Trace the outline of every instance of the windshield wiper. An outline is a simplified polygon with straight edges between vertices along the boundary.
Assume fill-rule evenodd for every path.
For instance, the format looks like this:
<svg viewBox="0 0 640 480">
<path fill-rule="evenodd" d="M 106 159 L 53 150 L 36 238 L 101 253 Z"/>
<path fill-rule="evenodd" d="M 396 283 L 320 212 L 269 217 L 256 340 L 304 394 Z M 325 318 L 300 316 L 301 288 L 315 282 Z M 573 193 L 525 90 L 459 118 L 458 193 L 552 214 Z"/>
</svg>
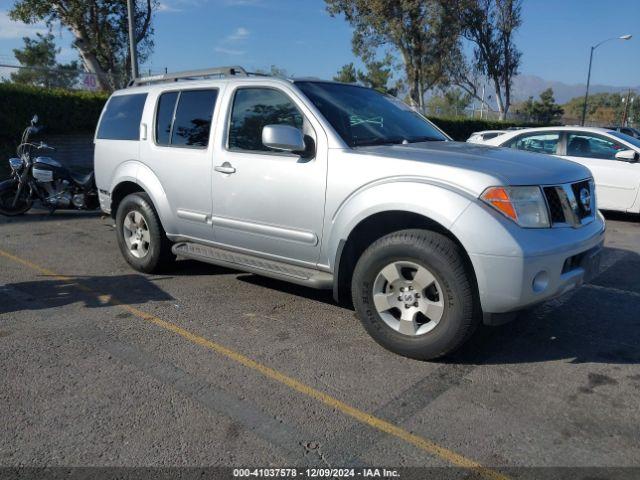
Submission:
<svg viewBox="0 0 640 480">
<path fill-rule="evenodd" d="M 410 137 L 407 139 L 407 143 L 415 143 L 433 141 L 445 141 L 443 140 L 445 139 L 436 137 L 428 136 L 417 136 L 415 137 Z"/>
<path fill-rule="evenodd" d="M 392 138 L 377 138 L 355 139 L 351 142 L 353 147 L 365 146 L 384 145 L 401 144 L 405 139 L 401 137 L 394 137 Z"/>
</svg>

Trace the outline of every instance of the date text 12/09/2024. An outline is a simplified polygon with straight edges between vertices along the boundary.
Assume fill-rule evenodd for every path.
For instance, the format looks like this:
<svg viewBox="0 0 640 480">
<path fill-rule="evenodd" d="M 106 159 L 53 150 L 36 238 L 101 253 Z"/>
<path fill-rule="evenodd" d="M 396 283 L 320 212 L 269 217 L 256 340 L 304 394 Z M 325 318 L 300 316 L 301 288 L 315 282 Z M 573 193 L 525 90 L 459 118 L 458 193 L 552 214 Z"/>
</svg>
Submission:
<svg viewBox="0 0 640 480">
<path fill-rule="evenodd" d="M 306 468 L 302 469 L 294 468 L 256 468 L 250 469 L 233 469 L 233 478 L 248 478 L 252 477 L 263 478 L 294 478 L 298 477 L 319 478 L 347 478 L 351 477 L 374 478 L 397 478 L 400 476 L 397 470 L 384 468 L 361 468 L 357 469 L 353 468 Z"/>
</svg>

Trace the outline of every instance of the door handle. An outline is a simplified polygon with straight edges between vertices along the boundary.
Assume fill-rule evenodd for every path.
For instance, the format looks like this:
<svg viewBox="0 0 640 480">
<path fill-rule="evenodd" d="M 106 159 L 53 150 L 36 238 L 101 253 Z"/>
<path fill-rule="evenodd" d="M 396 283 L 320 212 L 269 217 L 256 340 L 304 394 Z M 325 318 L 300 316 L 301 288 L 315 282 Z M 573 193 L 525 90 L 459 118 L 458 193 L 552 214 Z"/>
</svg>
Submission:
<svg viewBox="0 0 640 480">
<path fill-rule="evenodd" d="M 231 174 L 236 172 L 236 170 L 229 162 L 225 162 L 221 165 L 216 166 L 215 165 L 214 170 L 218 172 L 227 174 Z"/>
</svg>

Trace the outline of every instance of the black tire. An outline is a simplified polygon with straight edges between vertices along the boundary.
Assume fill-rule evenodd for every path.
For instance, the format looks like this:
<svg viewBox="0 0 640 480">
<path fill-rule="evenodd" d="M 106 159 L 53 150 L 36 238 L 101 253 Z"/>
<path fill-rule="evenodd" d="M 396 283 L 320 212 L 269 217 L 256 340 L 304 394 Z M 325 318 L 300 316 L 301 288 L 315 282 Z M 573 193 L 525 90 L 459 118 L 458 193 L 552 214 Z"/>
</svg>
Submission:
<svg viewBox="0 0 640 480">
<path fill-rule="evenodd" d="M 391 351 L 404 356 L 421 360 L 428 360 L 444 356 L 452 352 L 468 340 L 480 322 L 480 310 L 473 285 L 472 274 L 465 265 L 464 258 L 459 246 L 448 238 L 438 233 L 425 230 L 403 230 L 384 236 L 372 244 L 362 255 L 358 261 L 353 275 L 352 286 L 353 302 L 358 315 L 367 332 L 381 345 Z M 394 262 L 410 262 L 428 269 L 440 286 L 443 306 L 440 319 L 431 330 L 424 334 L 406 335 L 393 328 L 382 317 L 376 308 L 373 300 L 374 290 L 374 283 L 383 269 Z M 396 315 L 402 315 L 401 307 L 396 310 L 388 310 Z"/>
<path fill-rule="evenodd" d="M 13 205 L 18 185 L 18 181 L 14 179 L 9 179 L 4 181 L 0 182 L 0 214 L 7 216 L 18 216 L 24 214 L 32 208 L 33 202 L 29 195 L 29 191 L 28 187 L 25 187 L 22 192 L 19 200 L 15 208 Z"/>
<path fill-rule="evenodd" d="M 118 244 L 124 258 L 135 270 L 146 273 L 155 273 L 168 270 L 177 259 L 171 250 L 172 243 L 168 239 L 153 205 L 148 195 L 141 192 L 128 195 L 122 200 L 117 210 L 116 217 L 116 229 Z M 136 212 L 141 215 L 146 223 L 149 239 L 146 254 L 140 257 L 134 256 L 125 239 L 125 220 L 127 216 Z"/>
</svg>

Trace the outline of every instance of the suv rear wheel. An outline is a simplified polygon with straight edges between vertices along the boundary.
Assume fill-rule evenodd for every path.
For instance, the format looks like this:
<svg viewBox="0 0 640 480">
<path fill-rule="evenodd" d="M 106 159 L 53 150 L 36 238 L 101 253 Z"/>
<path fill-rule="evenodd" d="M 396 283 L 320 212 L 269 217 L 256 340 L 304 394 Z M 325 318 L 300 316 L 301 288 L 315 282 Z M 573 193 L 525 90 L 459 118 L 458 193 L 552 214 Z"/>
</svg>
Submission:
<svg viewBox="0 0 640 480">
<path fill-rule="evenodd" d="M 116 214 L 116 228 L 119 248 L 126 261 L 136 270 L 146 273 L 152 273 L 160 271 L 171 265 L 175 259 L 175 255 L 171 251 L 171 243 L 168 239 L 150 199 L 146 193 L 135 193 L 129 195 L 122 200 Z"/>
<path fill-rule="evenodd" d="M 358 315 L 366 330 L 379 344 L 396 353 L 409 357 L 423 360 L 437 358 L 453 351 L 469 338 L 479 323 L 479 310 L 470 278 L 459 246 L 443 235 L 425 230 L 403 230 L 385 236 L 373 243 L 358 260 L 353 276 L 352 287 L 353 301 Z"/>
</svg>

